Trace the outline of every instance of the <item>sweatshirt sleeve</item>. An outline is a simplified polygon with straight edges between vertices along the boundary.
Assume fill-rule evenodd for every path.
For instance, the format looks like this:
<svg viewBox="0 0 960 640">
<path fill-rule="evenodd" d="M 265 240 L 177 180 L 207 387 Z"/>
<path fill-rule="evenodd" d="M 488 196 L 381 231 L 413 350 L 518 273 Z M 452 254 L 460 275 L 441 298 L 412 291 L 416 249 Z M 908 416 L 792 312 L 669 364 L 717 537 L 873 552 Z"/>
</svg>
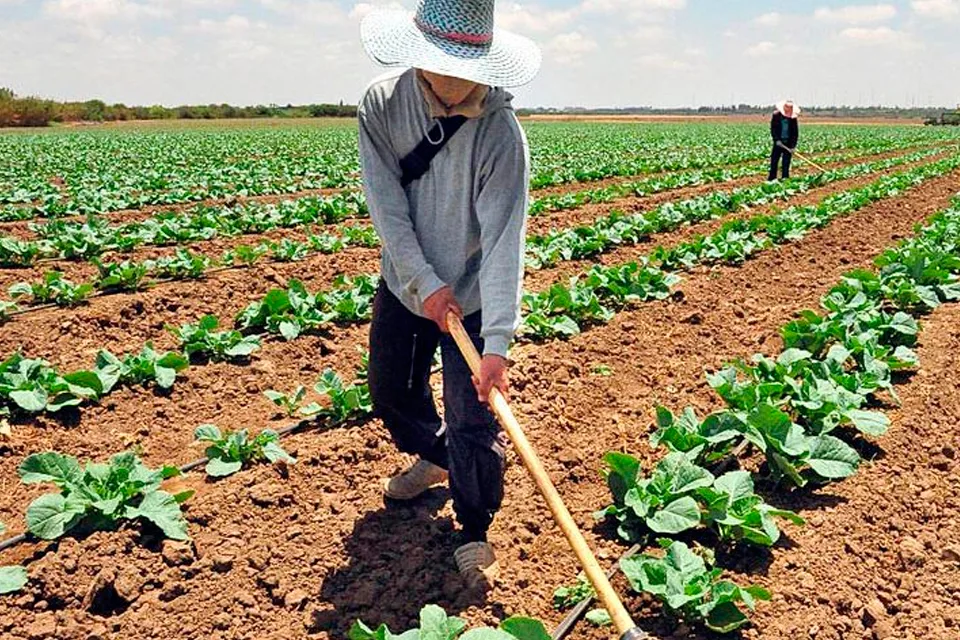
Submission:
<svg viewBox="0 0 960 640">
<path fill-rule="evenodd" d="M 481 184 L 476 206 L 481 238 L 482 258 L 479 275 L 483 324 L 480 335 L 484 340 L 484 355 L 491 354 L 506 356 L 509 345 L 519 324 L 522 287 L 529 177 L 529 153 L 525 138 L 515 117 L 510 112 L 507 122 L 511 130 L 502 136 L 491 136 L 497 146 L 482 169 Z"/>
<path fill-rule="evenodd" d="M 383 251 L 396 271 L 402 287 L 422 301 L 445 285 L 425 258 L 409 212 L 409 203 L 401 182 L 402 173 L 398 156 L 389 140 L 381 109 L 377 106 L 368 91 L 359 110 L 359 143 L 364 192 L 372 221 L 381 240 Z"/>
</svg>

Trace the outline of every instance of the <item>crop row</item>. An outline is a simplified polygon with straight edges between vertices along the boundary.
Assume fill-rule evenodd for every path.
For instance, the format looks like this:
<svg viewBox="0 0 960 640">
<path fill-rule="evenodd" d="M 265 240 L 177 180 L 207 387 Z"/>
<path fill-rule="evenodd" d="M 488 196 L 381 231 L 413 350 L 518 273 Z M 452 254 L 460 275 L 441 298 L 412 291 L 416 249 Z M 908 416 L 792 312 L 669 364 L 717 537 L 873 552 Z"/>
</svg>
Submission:
<svg viewBox="0 0 960 640">
<path fill-rule="evenodd" d="M 531 131 L 531 155 L 534 168 L 531 184 L 533 189 L 573 182 L 588 182 L 610 177 L 639 175 L 667 170 L 719 167 L 763 159 L 769 152 L 769 135 L 765 127 L 750 125 L 718 126 L 711 124 L 657 125 L 602 125 L 588 126 L 578 123 L 574 125 L 553 124 L 543 132 L 542 145 L 537 132 Z M 903 128 L 887 129 L 842 127 L 838 128 L 808 127 L 804 133 L 804 149 L 809 153 L 847 149 L 876 152 L 903 146 L 956 139 L 955 135 Z"/>
<path fill-rule="evenodd" d="M 817 187 L 839 181 L 886 170 L 893 167 L 915 162 L 943 152 L 939 150 L 926 150 L 907 155 L 869 163 L 858 164 L 782 181 L 772 182 L 736 189 L 730 192 L 716 191 L 703 196 L 676 202 L 668 202 L 650 211 L 632 215 L 614 212 L 589 224 L 528 238 L 526 252 L 526 264 L 528 268 L 538 269 L 553 266 L 560 261 L 581 260 L 602 253 L 616 246 L 635 244 L 653 234 L 675 230 L 683 225 L 712 220 L 742 209 L 788 199 Z"/>
<path fill-rule="evenodd" d="M 667 298 L 673 284 L 679 281 L 678 270 L 687 269 L 699 264 L 739 263 L 756 253 L 772 246 L 800 239 L 810 231 L 824 226 L 837 217 L 851 213 L 873 202 L 896 195 L 927 180 L 947 174 L 960 166 L 959 155 L 879 179 L 864 187 L 832 195 L 815 205 L 796 207 L 771 215 L 758 215 L 747 219 L 730 221 L 713 234 L 702 236 L 667 249 L 658 246 L 648 257 L 622 265 L 596 266 L 584 276 L 575 278 L 568 284 L 556 284 L 542 292 L 524 295 L 525 315 L 521 330 L 524 335 L 539 339 L 580 333 L 582 325 L 608 321 L 618 309 L 638 301 Z"/>
<path fill-rule="evenodd" d="M 7 135 L 0 138 L 0 157 L 7 159 L 0 171 L 0 221 L 103 213 L 152 205 L 177 204 L 215 198 L 291 193 L 320 188 L 358 186 L 359 167 L 355 126 L 249 131 L 148 131 L 129 132 L 92 131 L 34 135 Z M 613 176 L 631 176 L 670 170 L 715 168 L 764 158 L 769 144 L 763 127 L 746 126 L 660 125 L 548 125 L 526 124 L 532 149 L 532 185 L 533 189 L 576 181 L 585 182 Z M 915 128 L 830 127 L 810 129 L 805 135 L 805 150 L 812 152 L 845 148 L 877 152 L 898 147 L 955 140 L 950 131 Z"/>
<path fill-rule="evenodd" d="M 678 416 L 662 406 L 657 408 L 657 430 L 649 437 L 652 448 L 666 448 L 667 454 L 648 475 L 635 457 L 615 451 L 604 456 L 604 474 L 613 502 L 596 516 L 615 520 L 617 535 L 627 542 L 650 543 L 652 539 L 704 530 L 725 549 L 744 544 L 772 546 L 780 536 L 775 517 L 803 524 L 797 515 L 768 505 L 754 490 L 754 477 L 748 470 L 735 470 L 716 477 L 708 468 L 751 461 L 753 451 L 759 451 L 765 461 L 755 473 L 774 487 L 830 482 L 854 474 L 861 460 L 852 444 L 863 437 L 882 437 L 890 421 L 881 411 L 866 408 L 898 400 L 894 387 L 897 375 L 916 368 L 918 361 L 911 347 L 916 344 L 920 318 L 946 302 L 960 301 L 960 194 L 950 208 L 935 215 L 914 236 L 883 252 L 875 261 L 876 271 L 859 270 L 848 273 L 821 299 L 822 313 L 806 310 L 780 330 L 784 351 L 775 359 L 759 354 L 706 377 L 728 407 L 701 420 L 690 407 Z M 747 623 L 746 614 L 732 605 L 739 600 L 750 609 L 759 592 L 745 598 L 734 587 L 719 580 L 720 569 L 707 570 L 715 555 L 708 547 L 692 552 L 683 542 L 660 540 L 667 554 L 630 556 L 619 563 L 632 589 L 657 596 L 674 615 L 724 633 Z M 583 583 L 559 589 L 554 601 L 562 608 L 593 596 L 592 588 Z"/>
<path fill-rule="evenodd" d="M 345 192 L 332 196 L 314 196 L 267 205 L 250 203 L 229 207 L 200 205 L 189 211 L 179 212 L 163 212 L 140 221 L 113 226 L 102 218 L 92 216 L 82 223 L 58 220 L 43 224 L 31 223 L 30 227 L 41 239 L 37 241 L 20 239 L 10 236 L 0 238 L 0 267 L 23 267 L 43 259 L 77 260 L 94 258 L 108 251 L 130 252 L 141 246 L 166 246 L 250 234 L 260 234 L 277 229 L 289 229 L 312 224 L 329 224 L 350 218 L 367 216 L 368 212 L 362 192 Z M 675 174 L 606 189 L 610 193 L 643 195 L 670 189 L 735 179 L 740 173 L 724 171 L 707 173 L 696 172 Z M 571 203 L 562 196 L 551 196 L 546 199 L 554 207 L 565 207 Z M 575 203 L 579 199 L 591 200 L 600 197 L 595 191 L 571 195 Z M 541 201 L 533 201 L 531 211 L 537 211 Z"/>
<path fill-rule="evenodd" d="M 718 191 L 708 195 L 660 206 L 649 212 L 628 216 L 616 211 L 591 225 L 527 237 L 526 266 L 536 269 L 554 265 L 561 261 L 578 260 L 607 251 L 613 247 L 636 243 L 652 234 L 673 230 L 683 225 L 714 219 L 743 208 L 786 199 L 815 187 L 917 161 L 940 152 L 928 150 L 872 163 L 858 164 L 820 174 L 738 189 L 731 192 Z M 202 278 L 212 270 L 226 268 L 232 265 L 251 266 L 266 255 L 279 262 L 302 260 L 311 252 L 332 253 L 354 246 L 375 247 L 380 243 L 371 227 L 342 226 L 337 233 L 309 234 L 304 243 L 286 239 L 253 247 L 241 246 L 225 253 L 219 261 L 179 249 L 175 256 L 142 262 L 102 263 L 94 259 L 99 275 L 91 282 L 74 284 L 57 271 L 48 272 L 40 282 L 21 282 L 12 286 L 9 293 L 22 304 L 72 306 L 82 303 L 94 292 L 132 291 L 165 281 Z M 308 199 L 301 209 L 294 200 L 289 206 L 267 209 L 271 215 L 255 210 L 214 227 L 199 227 L 190 221 L 191 234 L 205 238 L 228 225 L 233 229 L 263 228 L 277 224 L 295 224 L 294 220 L 316 217 L 318 199 Z M 117 236 L 105 226 L 104 237 L 96 237 L 96 227 L 89 222 L 83 225 L 71 225 L 52 241 L 64 255 L 78 256 L 81 251 L 98 254 L 118 244 Z M 324 209 L 324 220 L 332 222 L 346 215 L 341 209 Z M 21 243 L 17 260 L 36 258 L 28 243 Z M 0 319 L 15 312 L 16 306 L 11 302 L 0 302 Z M 256 224 L 249 219 L 257 214 Z M 216 216 L 205 219 L 222 220 Z"/>
</svg>

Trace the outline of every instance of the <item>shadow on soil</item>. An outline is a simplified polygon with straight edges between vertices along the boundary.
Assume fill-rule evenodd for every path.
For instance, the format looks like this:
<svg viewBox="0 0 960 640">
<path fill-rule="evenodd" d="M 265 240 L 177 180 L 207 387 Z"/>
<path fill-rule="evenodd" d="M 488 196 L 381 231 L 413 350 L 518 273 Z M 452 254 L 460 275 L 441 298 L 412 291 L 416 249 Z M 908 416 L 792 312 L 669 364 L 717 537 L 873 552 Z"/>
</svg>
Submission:
<svg viewBox="0 0 960 640">
<path fill-rule="evenodd" d="M 467 590 L 460 580 L 452 557 L 459 540 L 451 517 L 437 515 L 450 497 L 446 489 L 432 491 L 409 505 L 389 501 L 383 508 L 363 515 L 344 542 L 348 564 L 329 573 L 321 585 L 322 600 L 334 608 L 316 613 L 309 630 L 314 633 L 327 632 L 334 637 L 344 637 L 355 620 L 360 619 L 373 628 L 385 622 L 395 633 L 417 626 L 419 611 L 426 604 L 439 604 L 450 615 L 457 615 L 471 606 L 486 604 L 485 593 Z"/>
</svg>

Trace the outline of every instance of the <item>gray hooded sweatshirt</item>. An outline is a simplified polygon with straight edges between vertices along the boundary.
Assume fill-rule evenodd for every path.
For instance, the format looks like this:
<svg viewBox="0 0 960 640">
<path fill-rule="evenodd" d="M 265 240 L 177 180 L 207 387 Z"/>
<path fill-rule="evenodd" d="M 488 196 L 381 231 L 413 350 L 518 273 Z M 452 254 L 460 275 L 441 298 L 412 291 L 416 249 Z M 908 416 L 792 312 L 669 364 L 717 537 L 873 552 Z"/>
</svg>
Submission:
<svg viewBox="0 0 960 640">
<path fill-rule="evenodd" d="M 485 354 L 505 355 L 519 322 L 529 171 L 529 154 L 526 139 L 510 103 L 512 96 L 499 87 L 488 92 L 480 118 L 468 120 L 433 160 L 427 174 L 404 189 L 401 185 L 400 159 L 412 150 L 434 124 L 413 69 L 377 79 L 366 91 L 359 108 L 360 149 L 364 189 L 371 217 L 382 242 L 381 274 L 388 288 L 411 312 L 424 317 L 423 301 L 445 285 L 450 285 L 465 314 L 481 311 Z"/>
</svg>

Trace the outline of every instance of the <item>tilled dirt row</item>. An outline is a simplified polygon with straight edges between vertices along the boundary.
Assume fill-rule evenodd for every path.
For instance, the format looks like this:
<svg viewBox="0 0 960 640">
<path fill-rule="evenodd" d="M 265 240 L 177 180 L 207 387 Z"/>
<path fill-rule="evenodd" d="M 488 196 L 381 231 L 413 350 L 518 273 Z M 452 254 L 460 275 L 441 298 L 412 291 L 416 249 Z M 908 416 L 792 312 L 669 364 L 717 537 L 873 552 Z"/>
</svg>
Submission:
<svg viewBox="0 0 960 640">
<path fill-rule="evenodd" d="M 20 637 L 88 638 L 92 632 L 105 637 L 259 638 L 340 637 L 354 617 L 406 628 L 422 604 L 435 601 L 475 622 L 489 622 L 512 613 L 527 613 L 555 622 L 549 599 L 554 588 L 576 575 L 575 563 L 524 471 L 514 464 L 508 472 L 506 501 L 490 535 L 504 569 L 500 586 L 483 601 L 461 590 L 450 555 L 455 544 L 446 492 L 439 491 L 414 504 L 384 508 L 377 481 L 403 464 L 376 421 L 363 427 L 295 436 L 287 442 L 301 462 L 285 471 L 261 466 L 213 484 L 193 475 L 186 482 L 200 490 L 186 508 L 194 539 L 191 546 L 143 539 L 134 530 L 62 542 L 30 567 L 34 581 L 24 595 L 0 602 L 0 633 Z M 703 370 L 759 350 L 772 354 L 778 349 L 777 329 L 802 307 L 815 307 L 820 296 L 848 269 L 870 266 L 872 258 L 946 203 L 958 184 L 953 174 L 839 220 L 801 242 L 766 252 L 741 267 L 697 271 L 681 286 L 684 295 L 619 314 L 612 323 L 565 342 L 520 346 L 514 351 L 515 409 L 579 522 L 608 561 L 623 547 L 592 529 L 591 513 L 608 499 L 596 473 L 604 451 L 622 448 L 652 460 L 646 441 L 654 405 L 716 407 L 716 400 L 703 381 Z M 839 532 L 845 540 L 889 521 L 882 509 L 871 523 L 828 495 L 844 490 L 847 483 L 826 488 L 822 497 L 770 501 L 801 509 L 812 523 L 806 530 L 786 529 L 795 546 L 757 559 L 751 578 L 782 595 L 759 614 L 751 638 L 793 638 L 818 623 L 825 634 L 828 591 L 810 585 L 803 568 L 820 561 L 839 591 L 847 575 L 863 575 L 863 561 L 846 553 L 820 559 L 825 544 L 843 544 L 835 539 L 803 537 Z M 653 607 L 641 617 L 648 628 L 664 636 L 673 631 Z M 945 585 L 934 600 L 923 594 L 947 626 L 949 590 Z M 953 365 L 947 361 L 930 370 L 926 338 L 921 354 L 932 383 Z M 802 614 L 786 613 L 787 594 L 801 594 L 809 604 Z M 928 515 L 928 521 L 902 522 L 918 538 L 939 524 Z M 42 548 L 28 545 L 3 555 L 3 563 L 23 560 Z M 880 441 L 887 455 L 876 467 L 898 459 L 896 439 Z M 916 636 L 946 640 L 951 635 L 921 634 L 917 616 L 904 619 Z M 955 512 L 957 502 L 928 495 L 940 513 Z M 920 461 L 930 443 L 908 437 L 903 445 L 920 449 Z M 947 321 L 953 346 L 958 341 L 955 315 Z M 816 534 L 817 517 L 837 523 Z M 879 565 L 875 575 L 889 577 L 892 564 Z M 865 508 L 880 509 L 883 502 L 874 499 Z M 194 405 L 194 416 L 204 415 L 205 407 Z M 847 584 L 846 594 L 864 590 Z M 941 341 L 935 349 L 955 351 Z M 953 424 L 945 414 L 940 425 Z"/>
<path fill-rule="evenodd" d="M 251 301 L 259 300 L 269 289 L 286 284 L 291 279 L 301 280 L 311 290 L 329 287 L 335 276 L 343 274 L 353 275 L 377 272 L 377 250 L 355 248 L 331 255 L 313 254 L 303 261 L 292 263 L 278 263 L 217 273 L 203 281 L 175 281 L 141 292 L 98 297 L 75 309 L 48 308 L 27 313 L 5 326 L 0 338 L 0 353 L 10 353 L 18 349 L 31 356 L 44 358 L 63 368 L 78 368 L 88 365 L 100 347 L 119 353 L 137 349 L 147 340 L 155 340 L 157 347 L 172 348 L 176 341 L 163 330 L 165 326 L 193 322 L 206 314 L 217 314 L 226 324 Z M 673 232 L 655 235 L 637 245 L 622 247 L 591 260 L 565 262 L 554 268 L 528 272 L 524 283 L 527 290 L 537 291 L 586 270 L 594 263 L 615 264 L 630 261 L 645 253 L 656 243 L 668 246 L 716 229 L 723 221 L 711 221 L 687 226 Z M 911 164 L 854 179 L 832 183 L 786 201 L 736 214 L 742 216 L 789 205 L 814 203 L 831 193 L 858 187 L 876 180 L 879 176 L 906 170 Z"/>
</svg>

